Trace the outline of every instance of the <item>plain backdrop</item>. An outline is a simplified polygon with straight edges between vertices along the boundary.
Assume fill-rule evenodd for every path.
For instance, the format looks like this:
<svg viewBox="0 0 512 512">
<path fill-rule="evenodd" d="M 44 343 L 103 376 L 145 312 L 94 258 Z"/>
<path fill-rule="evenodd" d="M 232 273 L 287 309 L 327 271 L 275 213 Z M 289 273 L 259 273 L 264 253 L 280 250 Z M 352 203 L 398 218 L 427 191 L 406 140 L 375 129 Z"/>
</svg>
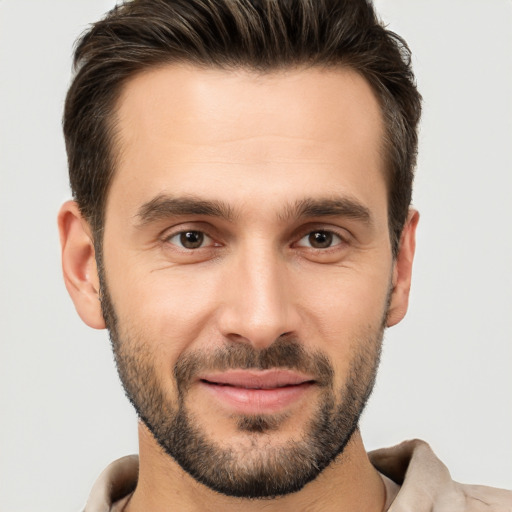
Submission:
<svg viewBox="0 0 512 512">
<path fill-rule="evenodd" d="M 425 99 L 414 203 L 421 213 L 410 311 L 403 323 L 387 332 L 381 370 L 375 391 L 361 425 L 367 449 L 393 444 L 407 438 L 420 437 L 430 442 L 456 480 L 512 488 L 512 204 L 512 2 L 508 0 L 382 0 L 375 2 L 382 18 L 411 44 L 419 87 Z M 137 451 L 136 419 L 118 383 L 106 332 L 89 330 L 77 316 L 61 279 L 56 214 L 61 203 L 69 197 L 65 152 L 60 125 L 64 96 L 69 83 L 73 40 L 92 22 L 114 5 L 112 0 L 0 0 L 0 512 L 79 511 L 97 474 L 114 458 Z"/>
</svg>

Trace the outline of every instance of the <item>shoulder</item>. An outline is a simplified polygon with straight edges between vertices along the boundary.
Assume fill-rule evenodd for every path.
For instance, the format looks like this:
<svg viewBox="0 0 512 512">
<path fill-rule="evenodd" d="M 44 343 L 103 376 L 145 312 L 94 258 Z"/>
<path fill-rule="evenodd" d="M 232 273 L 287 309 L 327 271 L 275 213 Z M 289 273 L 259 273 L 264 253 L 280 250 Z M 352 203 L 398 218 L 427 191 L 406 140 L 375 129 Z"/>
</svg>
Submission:
<svg viewBox="0 0 512 512">
<path fill-rule="evenodd" d="M 512 491 L 483 486 L 461 484 L 452 480 L 449 470 L 439 459 L 426 442 L 419 440 L 410 440 L 396 446 L 373 451 L 368 454 L 373 465 L 382 473 L 390 478 L 401 487 L 395 500 L 391 506 L 389 512 L 456 512 L 512 512 Z"/>
<path fill-rule="evenodd" d="M 121 504 L 126 504 L 137 483 L 139 463 L 139 459 L 137 455 L 129 455 L 115 461 L 110 464 L 99 476 L 93 486 L 83 512 L 101 512 L 122 510 Z"/>
<path fill-rule="evenodd" d="M 512 512 L 512 491 L 490 487 L 477 485 L 456 484 L 460 493 L 464 499 L 464 508 L 460 509 L 469 512 Z"/>
</svg>

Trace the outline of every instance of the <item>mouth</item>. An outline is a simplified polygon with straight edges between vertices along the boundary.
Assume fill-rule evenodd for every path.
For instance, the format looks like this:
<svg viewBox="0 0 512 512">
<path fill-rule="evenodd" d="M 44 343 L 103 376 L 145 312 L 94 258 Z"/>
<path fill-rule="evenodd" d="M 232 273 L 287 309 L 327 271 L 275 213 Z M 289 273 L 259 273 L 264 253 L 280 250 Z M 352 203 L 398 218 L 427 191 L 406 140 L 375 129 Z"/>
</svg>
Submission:
<svg viewBox="0 0 512 512">
<path fill-rule="evenodd" d="M 226 372 L 201 375 L 198 381 L 200 386 L 220 405 L 232 412 L 243 414 L 267 414 L 281 412 L 303 398 L 305 394 L 315 386 L 316 381 L 309 376 L 290 370 L 231 370 Z"/>
</svg>

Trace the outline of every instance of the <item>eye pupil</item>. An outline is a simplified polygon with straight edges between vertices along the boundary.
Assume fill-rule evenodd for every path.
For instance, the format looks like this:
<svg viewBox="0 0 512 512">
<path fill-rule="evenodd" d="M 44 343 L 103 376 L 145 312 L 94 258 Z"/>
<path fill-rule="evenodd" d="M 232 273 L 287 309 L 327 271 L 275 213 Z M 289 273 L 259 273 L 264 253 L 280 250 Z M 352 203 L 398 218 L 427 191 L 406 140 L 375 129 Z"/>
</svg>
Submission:
<svg viewBox="0 0 512 512">
<path fill-rule="evenodd" d="M 198 248 L 203 244 L 204 238 L 204 234 L 198 231 L 188 231 L 180 234 L 180 242 L 185 248 L 189 249 L 193 249 Z"/>
<path fill-rule="evenodd" d="M 312 232 L 309 236 L 309 242 L 312 247 L 317 248 L 326 248 L 331 246 L 333 241 L 333 234 L 325 231 L 318 231 Z"/>
</svg>

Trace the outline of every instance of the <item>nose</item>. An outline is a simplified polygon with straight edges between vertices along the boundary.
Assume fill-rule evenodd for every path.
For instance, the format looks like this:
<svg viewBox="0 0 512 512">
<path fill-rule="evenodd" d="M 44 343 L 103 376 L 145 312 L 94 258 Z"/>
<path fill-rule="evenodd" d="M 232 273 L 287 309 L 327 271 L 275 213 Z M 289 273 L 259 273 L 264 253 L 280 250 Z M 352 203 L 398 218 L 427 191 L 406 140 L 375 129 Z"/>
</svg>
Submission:
<svg viewBox="0 0 512 512">
<path fill-rule="evenodd" d="M 223 285 L 226 299 L 218 318 L 220 330 L 223 336 L 233 341 L 249 343 L 256 349 L 260 350 L 269 346 L 282 335 L 295 333 L 300 319 L 294 303 L 290 273 L 283 257 L 271 248 L 260 248 L 240 252 L 235 261 L 231 263 L 226 273 L 226 279 Z"/>
</svg>

